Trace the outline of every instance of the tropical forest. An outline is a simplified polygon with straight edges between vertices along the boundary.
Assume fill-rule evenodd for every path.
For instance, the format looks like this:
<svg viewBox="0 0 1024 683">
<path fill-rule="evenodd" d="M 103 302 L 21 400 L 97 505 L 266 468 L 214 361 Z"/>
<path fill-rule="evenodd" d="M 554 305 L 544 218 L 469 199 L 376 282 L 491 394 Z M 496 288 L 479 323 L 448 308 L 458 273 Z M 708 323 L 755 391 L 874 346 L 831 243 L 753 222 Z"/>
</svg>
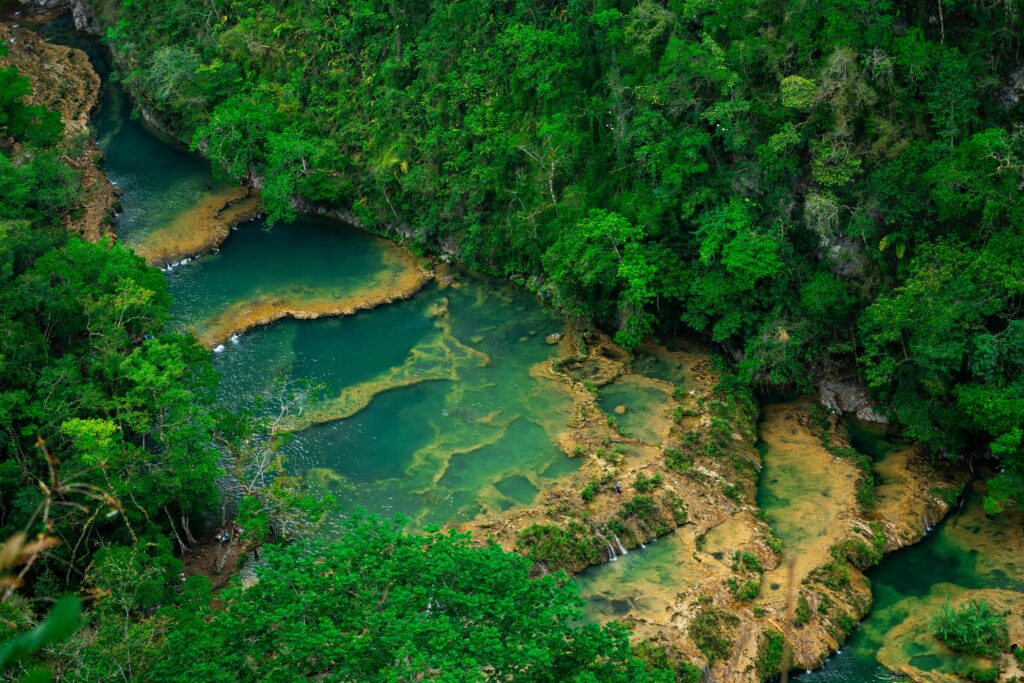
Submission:
<svg viewBox="0 0 1024 683">
<path fill-rule="evenodd" d="M 731 683 L 1024 682 L 1024 0 L 0 0 L 0 683 Z"/>
</svg>

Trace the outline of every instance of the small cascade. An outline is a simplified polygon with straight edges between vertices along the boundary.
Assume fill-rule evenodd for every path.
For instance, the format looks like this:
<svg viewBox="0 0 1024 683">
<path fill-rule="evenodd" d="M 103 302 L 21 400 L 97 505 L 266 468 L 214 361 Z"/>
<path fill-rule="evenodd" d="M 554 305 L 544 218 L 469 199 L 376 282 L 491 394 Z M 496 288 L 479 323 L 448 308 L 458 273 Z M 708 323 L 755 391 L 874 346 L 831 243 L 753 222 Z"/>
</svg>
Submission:
<svg viewBox="0 0 1024 683">
<path fill-rule="evenodd" d="M 639 546 L 640 544 L 641 549 L 646 549 L 646 545 L 641 541 L 639 541 Z"/>
<path fill-rule="evenodd" d="M 626 555 L 629 551 L 626 549 L 617 535 L 614 535 L 613 537 L 616 544 L 617 545 L 621 555 Z"/>
<path fill-rule="evenodd" d="M 615 550 L 611 543 L 604 535 L 599 532 L 595 530 L 595 535 L 602 540 L 606 542 L 608 553 L 608 561 L 617 561 L 617 555 Z"/>
</svg>

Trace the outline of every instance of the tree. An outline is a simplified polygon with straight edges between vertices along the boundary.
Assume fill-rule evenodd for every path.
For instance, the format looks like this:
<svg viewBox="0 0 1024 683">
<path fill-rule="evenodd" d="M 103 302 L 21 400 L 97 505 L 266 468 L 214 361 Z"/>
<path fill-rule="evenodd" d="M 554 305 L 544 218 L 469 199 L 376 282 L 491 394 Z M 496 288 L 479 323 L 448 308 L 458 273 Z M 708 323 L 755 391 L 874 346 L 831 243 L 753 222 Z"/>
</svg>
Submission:
<svg viewBox="0 0 1024 683">
<path fill-rule="evenodd" d="M 891 294 L 881 296 L 861 317 L 868 385 L 892 402 L 894 413 L 913 438 L 919 439 L 936 451 L 959 452 L 980 434 L 1005 467 L 990 493 L 987 504 L 993 512 L 1010 502 L 1024 500 L 1024 483 L 1021 479 L 1022 442 L 1020 425 L 1024 423 L 1024 360 L 1020 353 L 1023 328 L 1017 312 L 1019 298 L 1024 291 L 1024 236 L 1000 235 L 977 250 L 951 241 L 923 247 L 912 261 L 906 284 Z"/>
<path fill-rule="evenodd" d="M 648 252 L 643 243 L 644 230 L 632 224 L 617 213 L 594 209 L 562 234 L 544 255 L 544 260 L 564 306 L 584 315 L 607 316 L 610 312 L 603 304 L 617 300 L 621 312 L 619 342 L 631 346 L 641 342 L 651 331 L 651 317 L 644 307 L 656 297 L 652 285 L 657 274 L 656 266 L 648 258 Z"/>
<path fill-rule="evenodd" d="M 161 681 L 288 681 L 311 679 L 326 681 L 383 681 L 425 679 L 454 682 L 512 679 L 523 681 L 671 681 L 671 672 L 651 670 L 631 654 L 627 632 L 620 626 L 579 625 L 581 600 L 563 573 L 530 579 L 531 561 L 493 545 L 475 546 L 467 535 L 450 532 L 407 533 L 401 524 L 358 514 L 345 522 L 342 535 L 336 543 L 306 542 L 268 550 L 256 584 L 244 589 L 237 583 L 218 594 L 222 607 L 213 608 L 202 599 L 161 611 L 168 628 L 166 644 L 147 675 Z"/>
</svg>

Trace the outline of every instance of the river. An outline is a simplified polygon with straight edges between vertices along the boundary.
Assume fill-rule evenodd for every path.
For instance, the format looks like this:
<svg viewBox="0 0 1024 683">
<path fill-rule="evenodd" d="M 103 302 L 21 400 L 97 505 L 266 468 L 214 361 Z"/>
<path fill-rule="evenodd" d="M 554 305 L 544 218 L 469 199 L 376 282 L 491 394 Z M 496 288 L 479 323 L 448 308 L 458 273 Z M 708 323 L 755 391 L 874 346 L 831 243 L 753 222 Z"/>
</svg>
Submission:
<svg viewBox="0 0 1024 683">
<path fill-rule="evenodd" d="M 387 294 L 408 285 L 414 258 L 397 246 L 349 226 L 320 219 L 304 218 L 269 229 L 261 218 L 239 225 L 217 252 L 165 269 L 175 302 L 174 325 L 193 330 L 212 349 L 221 380 L 219 400 L 226 410 L 249 406 L 279 382 L 303 380 L 318 386 L 319 400 L 308 408 L 286 452 L 289 470 L 304 475 L 310 487 L 335 493 L 347 511 L 358 505 L 383 514 L 403 513 L 414 525 L 453 524 L 535 503 L 543 490 L 575 471 L 581 464 L 558 445 L 573 412 L 572 400 L 555 383 L 532 370 L 556 354 L 544 337 L 562 330 L 563 323 L 528 292 L 503 282 L 454 268 L 388 303 Z M 981 490 L 976 486 L 959 509 L 919 543 L 887 557 L 870 573 L 875 608 L 840 652 L 817 671 L 799 675 L 801 681 L 877 682 L 894 676 L 877 659 L 881 651 L 890 665 L 906 664 L 923 671 L 953 671 L 962 664 L 909 625 L 915 615 L 971 588 L 1024 590 L 1024 555 L 1020 551 L 1020 517 L 991 520 L 980 511 Z M 213 178 L 204 161 L 148 129 L 136 116 L 120 87 L 110 82 L 107 58 L 95 39 L 74 32 L 66 15 L 40 29 L 49 39 L 86 49 L 104 80 L 101 104 L 93 120 L 107 175 L 123 192 L 117 226 L 118 238 L 138 248 L 208 198 L 230 189 Z M 591 619 L 619 619 L 636 614 L 668 618 L 679 587 L 697 579 L 688 555 L 697 540 L 684 528 L 578 577 Z M 820 473 L 802 466 L 800 460 L 766 448 L 758 500 L 787 547 L 813 542 L 829 523 L 831 490 L 815 483 Z M 664 394 L 648 385 L 621 382 L 601 392 L 605 411 L 628 405 L 622 427 L 653 443 L 646 412 L 665 402 Z M 854 446 L 871 457 L 884 485 L 886 457 L 903 444 L 853 423 Z M 681 369 L 659 365 L 650 355 L 637 366 L 652 378 L 678 382 Z M 300 319 L 330 312 L 326 302 L 351 302 L 347 315 Z"/>
</svg>

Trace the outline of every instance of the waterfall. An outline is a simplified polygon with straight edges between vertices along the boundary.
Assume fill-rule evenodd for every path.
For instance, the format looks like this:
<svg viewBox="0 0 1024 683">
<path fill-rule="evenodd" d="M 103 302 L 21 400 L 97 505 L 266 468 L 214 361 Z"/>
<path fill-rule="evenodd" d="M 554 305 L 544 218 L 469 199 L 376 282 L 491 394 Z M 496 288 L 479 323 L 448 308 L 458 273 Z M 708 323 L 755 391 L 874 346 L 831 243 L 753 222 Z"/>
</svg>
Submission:
<svg viewBox="0 0 1024 683">
<path fill-rule="evenodd" d="M 641 549 L 646 549 L 646 545 L 641 541 L 639 541 L 639 546 L 640 544 Z"/>
<path fill-rule="evenodd" d="M 627 553 L 630 552 L 626 549 L 617 535 L 614 535 L 613 537 L 617 545 L 621 555 L 629 554 Z"/>
<path fill-rule="evenodd" d="M 615 550 L 610 542 L 604 535 L 599 532 L 595 530 L 595 535 L 602 540 L 606 541 L 608 552 L 608 561 L 617 561 L 617 556 Z"/>
</svg>

